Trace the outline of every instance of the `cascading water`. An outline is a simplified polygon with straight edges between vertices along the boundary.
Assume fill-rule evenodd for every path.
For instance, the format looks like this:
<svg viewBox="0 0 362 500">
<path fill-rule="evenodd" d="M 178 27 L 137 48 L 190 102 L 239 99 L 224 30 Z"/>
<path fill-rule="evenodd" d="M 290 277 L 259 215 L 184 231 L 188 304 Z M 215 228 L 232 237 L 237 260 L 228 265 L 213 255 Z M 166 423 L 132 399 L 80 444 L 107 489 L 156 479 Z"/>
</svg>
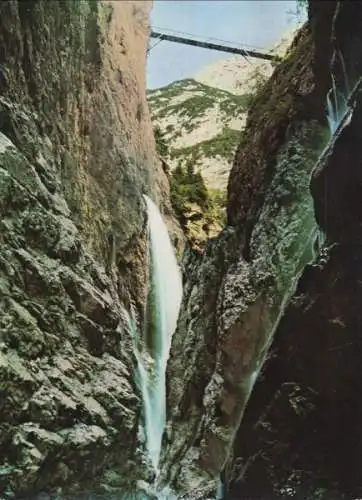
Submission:
<svg viewBox="0 0 362 500">
<path fill-rule="evenodd" d="M 327 95 L 327 118 L 331 135 L 333 136 L 347 112 L 348 108 L 348 102 L 349 98 L 354 92 L 357 86 L 352 89 L 350 80 L 349 80 L 343 55 L 339 50 L 337 54 L 340 65 L 340 69 L 343 79 L 338 90 L 333 73 L 331 76 L 332 80 L 332 86 Z"/>
<path fill-rule="evenodd" d="M 146 324 L 151 325 L 146 328 L 143 341 L 138 340 L 136 328 L 133 324 L 132 329 L 135 341 L 135 351 L 138 367 L 138 381 L 142 392 L 144 416 L 145 439 L 148 454 L 157 474 L 163 433 L 166 419 L 166 368 L 173 334 L 176 328 L 178 316 L 182 298 L 182 278 L 168 233 L 167 228 L 157 207 L 150 198 L 144 195 L 147 207 L 148 217 L 149 246 L 150 260 L 150 283 L 148 311 Z"/>
<path fill-rule="evenodd" d="M 327 117 L 330 131 L 332 136 L 334 134 L 347 110 L 347 100 L 343 94 L 337 90 L 333 79 L 333 84 L 327 95 Z"/>
</svg>

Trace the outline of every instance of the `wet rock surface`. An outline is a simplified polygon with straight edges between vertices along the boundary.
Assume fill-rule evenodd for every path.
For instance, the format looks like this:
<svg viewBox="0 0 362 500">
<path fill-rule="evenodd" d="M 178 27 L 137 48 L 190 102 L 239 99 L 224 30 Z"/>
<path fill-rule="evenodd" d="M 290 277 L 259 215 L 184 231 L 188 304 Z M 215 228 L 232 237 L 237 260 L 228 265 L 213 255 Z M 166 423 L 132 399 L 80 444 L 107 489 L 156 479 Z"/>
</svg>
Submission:
<svg viewBox="0 0 362 500">
<path fill-rule="evenodd" d="M 360 302 L 361 290 L 360 211 L 360 171 L 359 164 L 361 135 L 361 92 L 356 92 L 351 102 L 351 107 L 321 158 L 314 173 L 311 184 L 315 202 L 316 217 L 327 237 L 327 242 L 316 263 L 304 271 L 296 293 L 285 312 L 261 375 L 252 395 L 234 445 L 234 454 L 228 465 L 231 498 L 271 496 L 284 499 L 289 489 L 298 498 L 348 499 L 360 497 L 362 490 L 359 469 L 362 453 L 362 443 L 360 430 L 361 404 L 359 396 L 361 383 L 358 366 L 361 354 Z M 341 165 L 348 169 L 342 176 Z"/>
<path fill-rule="evenodd" d="M 1 244 L 0 259 L 1 317 L 0 321 L 1 343 L 0 363 L 1 411 L 1 466 L 0 489 L 11 497 L 29 491 L 72 483 L 75 488 L 78 480 L 91 482 L 109 466 L 112 453 L 120 467 L 125 465 L 136 445 L 135 438 L 139 408 L 139 401 L 132 379 L 133 363 L 132 346 L 123 308 L 114 285 L 102 268 L 85 250 L 80 234 L 70 218 L 60 213 L 52 195 L 38 176 L 34 167 L 6 136 L 1 134 L 0 168 Z M 67 208 L 65 200 L 59 195 L 63 207 Z"/>
<path fill-rule="evenodd" d="M 184 304 L 173 343 L 169 371 L 169 420 L 165 438 L 164 479 L 190 499 L 197 488 L 205 499 L 211 490 L 215 496 L 220 472 L 230 498 L 317 498 L 352 498 L 361 495 L 357 471 L 360 458 L 358 422 L 360 418 L 358 370 L 356 364 L 359 357 L 358 299 L 359 293 L 359 211 L 361 197 L 359 192 L 360 96 L 356 93 L 351 112 L 328 147 L 329 134 L 323 126 L 325 99 L 330 82 L 329 65 L 332 55 L 332 18 L 341 6 L 328 2 L 321 6 L 311 2 L 309 27 L 303 28 L 285 60 L 277 69 L 251 111 L 246 132 L 236 157 L 229 184 L 229 228 L 207 247 L 203 258 L 195 257 L 186 263 Z M 317 29 L 324 22 L 324 30 Z"/>
<path fill-rule="evenodd" d="M 205 496 L 216 493 L 219 474 L 226 462 L 252 388 L 269 349 L 271 340 L 286 306 L 294 292 L 301 272 L 318 250 L 318 232 L 309 187 L 310 177 L 319 155 L 327 141 L 328 133 L 318 121 L 320 110 L 317 106 L 303 122 L 297 112 L 315 99 L 319 91 L 313 79 L 313 57 L 311 32 L 304 28 L 285 62 L 281 64 L 268 84 L 251 114 L 246 133 L 261 141 L 259 120 L 283 121 L 286 135 L 276 143 L 264 142 L 259 156 L 255 156 L 254 174 L 265 168 L 267 158 L 271 169 L 268 175 L 268 182 L 258 190 L 235 179 L 247 169 L 250 149 L 256 154 L 255 141 L 245 142 L 240 148 L 239 162 L 235 160 L 229 187 L 233 192 L 229 199 L 229 209 L 238 200 L 240 218 L 244 206 L 249 210 L 251 201 L 242 198 L 247 186 L 260 205 L 244 226 L 235 223 L 207 246 L 203 257 L 195 256 L 185 263 L 185 283 L 183 307 L 173 342 L 168 370 L 169 390 L 168 396 L 169 416 L 163 461 L 163 480 L 172 484 L 189 499 L 198 488 Z M 292 79 L 295 87 L 306 90 L 286 107 L 278 108 L 274 97 L 288 90 L 287 83 Z M 293 77 L 301 57 L 303 61 L 299 80 Z M 275 93 L 270 96 L 270 85 Z"/>
<path fill-rule="evenodd" d="M 293 154 L 304 141 L 289 132 L 301 124 L 301 116 L 292 103 L 281 116 L 280 131 L 289 123 L 274 145 L 267 141 L 262 141 L 260 157 L 269 160 L 263 164 L 265 175 L 259 178 L 257 149 L 253 149 L 253 140 L 261 140 L 252 124 L 259 105 L 251 112 L 248 134 L 253 136 L 240 146 L 229 184 L 229 221 L 245 225 L 230 229 L 228 238 L 223 234 L 206 252 L 200 271 L 189 267 L 186 282 L 193 290 L 186 289 L 185 303 L 174 345 L 170 371 L 176 379 L 169 391 L 170 419 L 167 438 L 171 441 L 164 459 L 176 489 L 188 489 L 192 498 L 193 487 L 203 488 L 205 499 L 209 485 L 216 491 L 219 469 L 229 498 L 299 498 L 348 499 L 361 497 L 361 481 L 359 475 L 362 445 L 359 427 L 361 417 L 359 364 L 360 354 L 360 220 L 361 94 L 357 88 L 350 100 L 350 107 L 327 147 L 323 150 L 323 140 L 314 143 L 315 163 L 306 182 L 313 197 L 314 224 L 319 226 L 314 245 L 299 274 L 289 268 L 288 259 L 282 260 L 284 244 L 288 255 L 298 256 L 298 229 L 292 216 L 286 219 L 285 230 L 275 238 L 274 225 L 281 226 L 280 212 L 285 215 L 297 201 L 302 169 L 293 179 Z M 333 71 L 341 72 L 341 65 L 335 65 L 337 51 L 348 50 L 349 40 L 359 38 L 352 28 L 359 23 L 351 20 L 351 36 L 342 28 L 349 16 L 359 15 L 351 3 L 310 2 L 311 46 L 310 69 L 303 72 L 315 81 L 303 88 L 313 89 L 314 97 L 306 101 L 304 111 L 318 120 L 328 88 L 328 72 L 329 60 Z M 186 351 L 189 339 L 194 339 L 192 353 L 201 353 L 192 366 L 184 355 L 184 364 L 178 373 L 179 356 Z M 294 277 L 295 287 L 283 302 L 275 302 L 277 291 L 292 283 Z M 201 303 L 209 296 L 213 302 L 208 314 L 196 305 L 198 296 L 203 293 Z M 252 269 L 260 271 L 265 265 L 269 272 L 263 275 L 267 282 L 254 281 Z M 338 92 L 346 92 L 340 73 L 336 78 Z M 219 259 L 217 267 L 210 257 L 217 247 Z M 289 150 L 284 168 L 280 153 Z M 261 95 L 259 106 L 267 106 L 269 100 Z M 255 159 L 252 171 L 247 170 L 252 153 Z M 303 86 L 301 74 L 291 85 Z M 239 178 L 245 181 L 240 194 L 237 188 Z M 178 481 L 178 464 L 182 463 L 182 477 Z M 254 183 L 264 178 L 261 191 Z M 271 82 L 279 80 L 278 67 Z M 280 313 L 274 321 L 274 341 L 272 314 Z M 307 212 L 305 205 L 296 220 Z M 256 384 L 250 395 L 248 390 L 256 379 Z M 272 269 L 279 262 L 279 273 Z M 360 49 L 356 42 L 352 54 Z M 289 182 L 283 183 L 280 171 Z M 271 297 L 264 291 L 273 288 Z M 282 90 L 278 87 L 273 90 L 278 95 Z M 202 362 L 206 358 L 207 369 Z"/>
<path fill-rule="evenodd" d="M 230 498 L 302 498 L 341 499 L 360 498 L 362 489 L 359 471 L 362 449 L 360 426 L 361 419 L 359 361 L 361 355 L 360 300 L 361 273 L 360 230 L 360 194 L 361 94 L 358 88 L 350 99 L 350 106 L 328 146 L 321 155 L 311 180 L 311 191 L 314 199 L 315 215 L 325 239 L 315 263 L 304 270 L 296 292 L 286 309 L 258 381 L 248 403 L 245 414 L 234 441 L 233 449 L 224 472 Z M 346 53 L 346 61 L 351 58 L 346 46 L 359 35 L 353 31 L 359 13 L 352 4 L 339 3 L 335 11 L 332 39 L 334 40 L 333 71 L 342 71 L 334 62 L 341 59 L 336 52 Z M 341 26 L 350 15 L 355 19 L 348 24 L 352 31 L 348 36 Z M 340 92 L 345 93 L 345 80 L 334 74 Z M 358 45 L 353 43 L 353 50 L 358 52 Z"/>
<path fill-rule="evenodd" d="M 140 395 L 133 379 L 135 361 L 125 312 L 132 306 L 142 321 L 147 273 L 146 215 L 142 195 L 145 191 L 156 201 L 160 200 L 169 222 L 176 232 L 168 199 L 168 182 L 157 159 L 145 92 L 144 74 L 150 5 L 146 2 L 97 2 L 47 1 L 23 2 L 9 0 L 0 4 L 0 496 L 8 498 L 34 497 L 39 493 L 53 497 L 88 491 L 111 492 L 135 486 L 134 477 L 148 479 L 139 445 Z"/>
<path fill-rule="evenodd" d="M 288 307 L 276 334 L 269 356 L 249 401 L 244 418 L 235 440 L 233 454 L 228 467 L 229 492 L 230 498 L 286 498 L 288 491 L 298 498 L 346 499 L 359 497 L 361 493 L 359 466 L 362 451 L 360 432 L 361 405 L 358 396 L 361 383 L 358 371 L 361 348 L 359 321 L 360 272 L 361 266 L 359 253 L 356 249 L 335 247 L 329 250 L 328 262 L 308 268 L 304 273 L 295 296 Z"/>
</svg>

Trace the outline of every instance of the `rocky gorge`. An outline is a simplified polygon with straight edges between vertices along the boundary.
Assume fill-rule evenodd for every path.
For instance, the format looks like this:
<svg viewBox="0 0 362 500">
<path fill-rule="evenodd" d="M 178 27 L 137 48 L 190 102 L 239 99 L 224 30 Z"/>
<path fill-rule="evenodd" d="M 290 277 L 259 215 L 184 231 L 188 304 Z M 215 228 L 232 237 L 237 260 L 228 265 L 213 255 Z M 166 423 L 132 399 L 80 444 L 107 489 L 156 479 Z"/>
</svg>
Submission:
<svg viewBox="0 0 362 500">
<path fill-rule="evenodd" d="M 7 499 L 215 499 L 358 499 L 362 494 L 360 467 L 362 457 L 360 375 L 361 334 L 360 311 L 362 256 L 360 250 L 361 211 L 362 57 L 362 2 L 308 1 L 308 19 L 271 75 L 252 100 L 229 175 L 226 201 L 227 220 L 220 233 L 207 241 L 203 256 L 189 250 L 170 200 L 169 178 L 158 157 L 146 95 L 145 71 L 151 1 L 5 1 L 0 3 L 0 497 Z M 154 471 L 145 447 L 145 396 L 134 374 L 140 357 L 135 345 L 130 314 L 138 331 L 155 331 L 160 312 L 150 298 L 149 283 L 155 280 L 149 251 L 149 219 L 144 194 L 157 203 L 166 223 L 183 272 L 183 297 L 166 370 L 166 423 L 159 464 Z"/>
</svg>

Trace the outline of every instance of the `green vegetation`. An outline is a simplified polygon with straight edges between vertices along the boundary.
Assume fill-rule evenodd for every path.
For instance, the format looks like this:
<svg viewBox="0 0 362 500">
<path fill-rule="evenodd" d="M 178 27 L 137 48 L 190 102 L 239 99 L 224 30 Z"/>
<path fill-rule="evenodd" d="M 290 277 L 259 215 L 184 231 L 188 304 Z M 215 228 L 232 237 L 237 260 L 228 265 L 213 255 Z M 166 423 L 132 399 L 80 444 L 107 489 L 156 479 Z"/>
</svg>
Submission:
<svg viewBox="0 0 362 500">
<path fill-rule="evenodd" d="M 216 189 L 208 188 L 208 209 L 206 213 L 206 220 L 214 222 L 221 227 L 226 224 L 226 209 L 227 199 L 226 192 L 220 189 Z"/>
<path fill-rule="evenodd" d="M 156 143 L 156 150 L 160 158 L 165 160 L 167 159 L 169 155 L 169 151 L 167 143 L 164 134 L 159 126 L 154 127 L 154 136 Z"/>
<path fill-rule="evenodd" d="M 258 67 L 254 72 L 253 75 L 253 91 L 251 95 L 251 97 L 260 92 L 264 87 L 268 79 Z M 250 105 L 250 100 L 249 103 Z"/>
<path fill-rule="evenodd" d="M 208 193 L 201 174 L 200 172 L 195 172 L 193 159 L 191 159 L 187 162 L 186 167 L 182 167 L 180 162 L 172 174 L 170 179 L 171 197 L 171 203 L 183 229 L 186 229 L 188 209 L 187 205 L 193 203 L 200 206 L 202 210 L 207 210 Z"/>
<path fill-rule="evenodd" d="M 195 95 L 184 101 L 180 103 L 167 106 L 163 107 L 156 113 L 156 117 L 159 119 L 169 115 L 177 115 L 182 117 L 184 116 L 191 120 L 196 118 L 201 115 L 203 115 L 206 110 L 214 106 L 214 99 L 206 95 Z"/>
<path fill-rule="evenodd" d="M 250 103 L 254 94 L 248 93 L 246 94 L 237 96 L 236 94 L 232 99 L 229 96 L 223 99 L 219 104 L 221 112 L 225 114 L 229 118 L 237 118 L 241 114 L 245 113 L 249 110 Z"/>
<path fill-rule="evenodd" d="M 240 132 L 232 129 L 228 127 L 224 127 L 223 131 L 219 134 L 211 139 L 195 144 L 195 145 L 183 148 L 175 149 L 171 152 L 171 157 L 176 158 L 188 157 L 192 156 L 197 158 L 201 156 L 210 158 L 214 158 L 218 156 L 224 158 L 228 161 L 232 161 L 238 144 L 240 141 Z"/>
<path fill-rule="evenodd" d="M 229 163 L 233 161 L 236 149 L 240 141 L 240 132 L 229 127 L 229 121 L 247 113 L 254 94 L 237 95 L 189 79 L 175 82 L 161 89 L 149 91 L 148 98 L 154 120 L 159 123 L 165 118 L 165 127 L 156 126 L 154 131 L 158 154 L 165 163 L 170 160 L 178 166 L 172 171 L 166 172 L 169 177 L 171 192 L 171 202 L 176 215 L 183 229 L 189 238 L 195 237 L 201 241 L 217 233 L 226 222 L 226 190 L 206 188 L 201 172 L 204 159 L 213 158 L 218 158 Z M 178 137 L 191 132 L 198 127 L 198 121 L 204 117 L 208 111 L 217 106 L 224 127 L 215 137 L 187 147 L 175 149 L 172 144 Z M 167 123 L 167 117 L 176 117 L 175 123 Z"/>
<path fill-rule="evenodd" d="M 194 119 L 203 114 L 209 108 L 213 107 L 214 103 L 214 99 L 212 97 L 205 95 L 196 95 L 185 101 L 178 106 L 182 108 L 179 114 L 181 116 L 187 115 L 190 119 Z"/>
<path fill-rule="evenodd" d="M 174 82 L 164 87 L 157 89 L 148 91 L 147 94 L 148 100 L 152 107 L 158 103 L 163 103 L 176 97 L 185 92 L 189 92 L 193 93 L 198 92 L 202 92 L 208 95 L 218 95 L 221 99 L 221 97 L 225 97 L 225 93 L 226 94 L 234 95 L 226 91 L 221 90 L 201 83 L 195 80 L 191 79 L 186 79 Z"/>
<path fill-rule="evenodd" d="M 263 92 L 264 88 L 268 80 L 268 78 L 261 72 L 259 68 L 258 68 L 254 71 L 253 76 L 253 92 L 250 94 L 248 94 L 249 99 L 248 100 L 247 107 L 247 111 L 249 111 L 254 105 L 259 95 L 264 93 Z"/>
<path fill-rule="evenodd" d="M 149 102 L 151 103 L 160 100 L 160 94 L 162 99 L 163 100 L 168 100 L 179 95 L 181 89 L 186 90 L 190 85 L 195 86 L 193 85 L 199 86 L 198 82 L 192 79 L 187 79 L 183 80 L 177 81 L 158 89 L 148 91 L 147 93 Z"/>
<path fill-rule="evenodd" d="M 218 189 L 207 189 L 203 179 L 201 173 L 195 171 L 195 166 L 198 161 L 197 151 L 193 151 L 190 157 L 182 164 L 181 158 L 176 168 L 171 174 L 167 167 L 166 172 L 169 177 L 170 185 L 170 197 L 172 206 L 176 215 L 185 233 L 189 233 L 189 222 L 197 219 L 200 223 L 204 232 L 208 234 L 210 226 L 222 226 L 225 222 L 225 205 L 226 207 L 225 193 Z M 169 151 L 166 139 L 159 126 L 154 127 L 154 134 L 157 152 L 161 160 L 165 163 L 169 156 Z M 189 210 L 194 211 L 196 206 L 199 213 L 191 215 Z"/>
<path fill-rule="evenodd" d="M 171 134 L 174 130 L 176 128 L 172 125 L 171 124 L 167 125 L 167 126 L 165 130 L 165 133 Z"/>
<path fill-rule="evenodd" d="M 154 118 L 160 119 L 166 116 L 175 114 L 192 120 L 204 114 L 206 110 L 212 108 L 214 105 L 219 104 L 221 112 L 230 118 L 235 118 L 248 110 L 252 94 L 239 95 L 235 95 L 227 91 L 219 89 L 189 79 L 172 83 L 164 88 L 148 92 L 148 100 L 153 113 Z M 168 104 L 172 99 L 181 95 L 186 92 L 190 92 L 190 97 L 177 104 Z"/>
<path fill-rule="evenodd" d="M 212 96 L 221 100 L 227 98 L 244 97 L 242 96 L 238 96 L 228 91 L 209 86 L 192 79 L 186 79 L 177 81 L 159 89 L 147 91 L 148 99 L 151 105 L 161 100 L 163 101 L 171 99 L 180 95 L 180 93 L 187 91 L 197 92 L 204 92 L 207 96 Z"/>
<path fill-rule="evenodd" d="M 207 189 L 204 183 L 201 173 L 195 171 L 196 158 L 193 157 L 187 161 L 186 166 L 182 166 L 180 162 L 170 177 L 171 195 L 171 202 L 176 215 L 186 235 L 190 237 L 196 236 L 200 241 L 208 237 L 210 230 L 215 233 L 215 228 L 219 231 L 226 221 L 226 193 L 219 189 Z"/>
<path fill-rule="evenodd" d="M 222 132 L 215 137 L 207 141 L 204 141 L 201 145 L 202 150 L 205 156 L 212 158 L 218 156 L 225 157 L 229 162 L 233 159 L 237 145 L 240 139 L 240 132 L 232 129 L 228 127 L 224 127 Z"/>
</svg>

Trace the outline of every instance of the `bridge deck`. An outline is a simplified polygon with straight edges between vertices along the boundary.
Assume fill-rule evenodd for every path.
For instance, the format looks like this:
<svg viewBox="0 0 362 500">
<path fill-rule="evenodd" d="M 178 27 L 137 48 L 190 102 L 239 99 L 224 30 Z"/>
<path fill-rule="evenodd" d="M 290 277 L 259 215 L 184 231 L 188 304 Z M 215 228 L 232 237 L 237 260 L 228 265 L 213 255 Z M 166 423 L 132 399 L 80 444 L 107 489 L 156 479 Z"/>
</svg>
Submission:
<svg viewBox="0 0 362 500">
<path fill-rule="evenodd" d="M 227 46 L 200 40 L 192 39 L 164 33 L 157 31 L 151 31 L 151 38 L 156 38 L 160 40 L 163 40 L 193 46 L 219 51 L 225 52 L 233 54 L 237 54 L 241 55 L 245 57 L 249 57 L 272 61 L 277 61 L 281 59 L 277 56 L 254 50 L 247 50 L 242 48 L 236 47 L 229 47 Z"/>
</svg>

